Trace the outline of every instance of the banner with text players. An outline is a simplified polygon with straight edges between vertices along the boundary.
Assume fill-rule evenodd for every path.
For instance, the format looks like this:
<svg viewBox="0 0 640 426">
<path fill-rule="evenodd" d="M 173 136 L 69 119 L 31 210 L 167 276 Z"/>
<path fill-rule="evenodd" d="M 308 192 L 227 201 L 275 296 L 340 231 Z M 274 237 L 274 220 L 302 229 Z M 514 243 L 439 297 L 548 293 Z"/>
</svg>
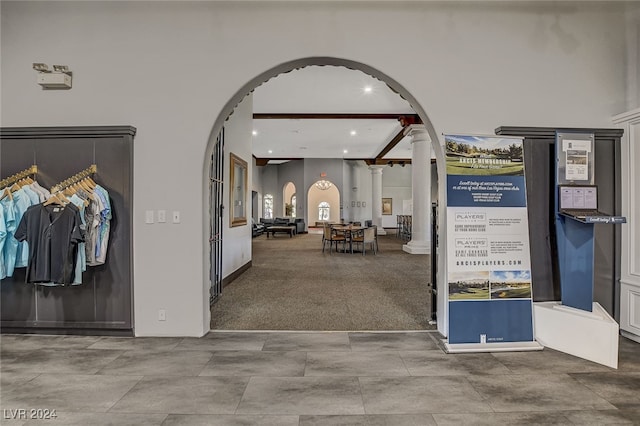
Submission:
<svg viewBox="0 0 640 426">
<path fill-rule="evenodd" d="M 449 320 L 449 344 L 466 343 L 533 342 L 532 291 L 529 240 L 522 139 L 489 136 L 445 135 L 447 175 L 447 265 Z"/>
</svg>

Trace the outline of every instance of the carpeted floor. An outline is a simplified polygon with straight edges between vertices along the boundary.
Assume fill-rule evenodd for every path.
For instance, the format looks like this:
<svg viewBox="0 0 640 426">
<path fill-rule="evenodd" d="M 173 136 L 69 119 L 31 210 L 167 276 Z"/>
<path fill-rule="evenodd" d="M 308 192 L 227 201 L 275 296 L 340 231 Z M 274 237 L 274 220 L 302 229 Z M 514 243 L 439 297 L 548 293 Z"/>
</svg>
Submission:
<svg viewBox="0 0 640 426">
<path fill-rule="evenodd" d="M 328 248 L 322 254 L 322 235 L 311 233 L 290 237 L 281 233 L 267 239 L 264 235 L 253 239 L 252 267 L 224 289 L 221 297 L 212 307 L 211 328 L 221 330 L 414 330 L 434 329 L 429 323 L 431 316 L 430 256 L 425 255 L 410 255 L 402 251 L 402 242 L 393 235 L 379 236 L 379 253 L 375 255 L 367 250 L 365 257 L 360 253 L 329 253 Z"/>
</svg>

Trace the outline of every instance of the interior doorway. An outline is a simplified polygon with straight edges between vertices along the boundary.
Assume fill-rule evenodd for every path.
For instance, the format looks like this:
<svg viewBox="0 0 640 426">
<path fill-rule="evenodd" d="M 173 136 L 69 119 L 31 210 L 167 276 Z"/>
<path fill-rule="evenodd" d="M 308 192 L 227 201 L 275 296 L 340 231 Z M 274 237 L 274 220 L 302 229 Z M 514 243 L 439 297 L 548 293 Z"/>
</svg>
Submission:
<svg viewBox="0 0 640 426">
<path fill-rule="evenodd" d="M 436 161 L 443 164 L 443 159 L 441 151 L 437 142 L 438 138 L 426 115 L 419 105 L 404 88 L 397 83 L 380 72 L 363 64 L 353 62 L 335 58 L 307 58 L 281 65 L 270 70 L 257 77 L 245 87 L 241 89 L 227 105 L 225 109 L 232 110 L 234 105 L 241 100 L 245 93 L 249 93 L 256 87 L 263 82 L 284 72 L 287 72 L 302 66 L 323 65 L 330 65 L 345 66 L 350 69 L 355 69 L 360 70 L 383 81 L 396 92 L 411 103 L 413 109 L 420 117 L 432 138 L 436 155 Z M 314 223 L 310 220 L 314 217 L 312 211 L 318 215 L 318 206 L 312 207 L 310 200 L 310 191 L 306 195 L 307 199 L 306 208 L 307 212 L 306 216 L 309 221 L 309 225 Z M 221 117 L 225 113 L 223 112 L 214 125 L 214 129 L 224 121 Z M 295 191 L 296 204 L 300 205 L 300 191 Z M 284 193 L 282 199 L 286 199 Z M 284 207 L 286 210 L 286 204 L 292 203 L 285 203 Z M 440 166 L 439 171 L 444 169 Z M 342 207 L 339 200 L 338 205 Z"/>
<path fill-rule="evenodd" d="M 307 196 L 308 202 L 308 221 L 309 227 L 316 227 L 320 226 L 322 222 L 331 223 L 339 223 L 341 219 L 339 207 L 341 203 L 340 192 L 335 185 L 325 186 L 317 186 L 318 181 L 309 187 Z M 331 182 L 326 180 L 322 182 Z"/>
</svg>

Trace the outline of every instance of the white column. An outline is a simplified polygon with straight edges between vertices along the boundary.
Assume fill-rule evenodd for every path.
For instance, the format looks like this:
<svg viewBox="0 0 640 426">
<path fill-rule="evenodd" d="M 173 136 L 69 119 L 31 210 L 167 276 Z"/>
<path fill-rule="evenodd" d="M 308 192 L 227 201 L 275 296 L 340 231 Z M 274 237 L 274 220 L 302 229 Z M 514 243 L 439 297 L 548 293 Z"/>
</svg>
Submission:
<svg viewBox="0 0 640 426">
<path fill-rule="evenodd" d="M 346 205 L 350 210 L 349 219 L 352 221 L 356 221 L 361 219 L 361 215 L 356 215 L 357 211 L 356 208 L 351 207 L 351 201 L 357 201 L 360 197 L 358 196 L 360 184 L 358 165 L 357 161 L 349 162 L 350 167 L 351 185 L 351 189 L 349 192 L 349 198 L 345 197 Z"/>
<path fill-rule="evenodd" d="M 621 142 L 621 183 L 622 215 L 628 219 L 626 224 L 618 225 L 621 229 L 621 265 L 620 288 L 620 331 L 622 335 L 635 341 L 640 342 L 640 289 L 640 236 L 640 198 L 637 194 L 640 190 L 640 142 L 640 107 L 613 117 L 614 123 L 624 126 L 624 132 Z"/>
<path fill-rule="evenodd" d="M 430 139 L 424 125 L 410 125 L 405 128 L 404 134 L 411 136 L 412 152 L 412 197 L 413 201 L 412 224 L 412 239 L 407 244 L 403 245 L 403 250 L 408 253 L 413 254 L 429 254 L 431 250 L 430 230 L 431 204 L 431 150 Z"/>
<path fill-rule="evenodd" d="M 372 219 L 373 225 L 377 225 L 377 235 L 387 235 L 382 225 L 382 170 L 384 166 L 373 165 L 369 167 L 372 177 Z"/>
</svg>

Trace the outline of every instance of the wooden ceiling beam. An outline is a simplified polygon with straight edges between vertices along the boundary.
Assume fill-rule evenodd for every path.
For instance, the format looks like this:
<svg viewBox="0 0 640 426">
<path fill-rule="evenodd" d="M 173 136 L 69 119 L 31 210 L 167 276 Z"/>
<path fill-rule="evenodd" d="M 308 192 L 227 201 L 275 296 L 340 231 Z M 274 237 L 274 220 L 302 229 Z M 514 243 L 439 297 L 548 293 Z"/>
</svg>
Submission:
<svg viewBox="0 0 640 426">
<path fill-rule="evenodd" d="M 381 159 L 397 145 L 404 137 L 404 129 L 401 129 L 383 149 L 380 153 L 377 154 L 376 159 Z"/>
<path fill-rule="evenodd" d="M 400 165 L 411 164 L 411 159 L 389 159 L 376 158 L 372 159 L 364 159 L 365 163 L 368 165 Z"/>
</svg>

